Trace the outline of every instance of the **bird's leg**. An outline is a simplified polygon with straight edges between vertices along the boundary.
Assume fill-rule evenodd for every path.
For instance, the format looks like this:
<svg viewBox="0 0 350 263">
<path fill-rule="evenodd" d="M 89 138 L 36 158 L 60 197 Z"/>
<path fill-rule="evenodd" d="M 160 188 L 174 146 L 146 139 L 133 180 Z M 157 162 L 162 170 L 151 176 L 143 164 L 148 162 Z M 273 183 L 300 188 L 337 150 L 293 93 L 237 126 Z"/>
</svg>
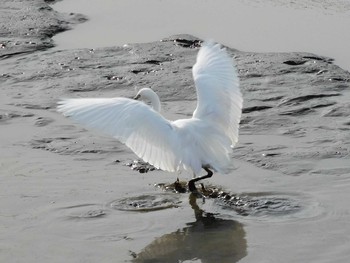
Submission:
<svg viewBox="0 0 350 263">
<path fill-rule="evenodd" d="M 200 177 L 199 177 L 191 179 L 188 184 L 189 190 L 192 192 L 198 192 L 196 186 L 195 187 L 195 182 L 208 178 L 210 178 L 213 174 L 213 172 L 208 168 L 207 167 L 203 167 L 203 168 L 207 173 L 208 174 Z"/>
</svg>

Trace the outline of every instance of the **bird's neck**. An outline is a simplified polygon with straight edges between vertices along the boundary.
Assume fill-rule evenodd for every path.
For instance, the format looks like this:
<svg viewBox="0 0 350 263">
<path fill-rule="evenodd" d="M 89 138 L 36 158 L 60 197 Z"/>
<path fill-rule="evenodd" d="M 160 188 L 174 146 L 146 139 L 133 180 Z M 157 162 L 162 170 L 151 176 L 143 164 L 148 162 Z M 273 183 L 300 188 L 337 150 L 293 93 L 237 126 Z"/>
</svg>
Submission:
<svg viewBox="0 0 350 263">
<path fill-rule="evenodd" d="M 161 105 L 160 100 L 157 94 L 155 93 L 154 92 L 150 98 L 151 105 L 154 110 L 158 112 L 162 111 L 161 110 Z"/>
</svg>

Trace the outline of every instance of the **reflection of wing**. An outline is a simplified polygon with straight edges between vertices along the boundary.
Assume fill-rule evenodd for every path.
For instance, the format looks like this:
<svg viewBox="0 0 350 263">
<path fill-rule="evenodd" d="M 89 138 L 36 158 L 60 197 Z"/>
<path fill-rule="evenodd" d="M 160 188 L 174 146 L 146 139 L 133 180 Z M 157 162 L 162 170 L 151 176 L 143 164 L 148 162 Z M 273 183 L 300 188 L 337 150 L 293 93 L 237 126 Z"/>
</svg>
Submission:
<svg viewBox="0 0 350 263">
<path fill-rule="evenodd" d="M 238 141 L 238 131 L 243 100 L 239 87 L 239 81 L 236 70 L 233 65 L 232 59 L 228 55 L 225 49 L 222 49 L 220 45 L 210 42 L 203 45 L 198 54 L 196 63 L 193 68 L 193 77 L 196 85 L 198 102 L 193 117 L 212 122 L 214 126 L 219 126 L 222 131 L 230 138 L 233 146 Z"/>
<path fill-rule="evenodd" d="M 125 98 L 87 98 L 83 99 L 67 99 L 59 102 L 58 111 L 64 113 L 64 115 L 69 116 L 78 122 L 90 128 L 93 128 L 112 136 L 128 146 L 131 149 L 142 159 L 160 169 L 173 172 L 178 169 L 180 153 L 178 139 L 176 131 L 171 123 L 150 107 L 141 102 Z"/>
</svg>

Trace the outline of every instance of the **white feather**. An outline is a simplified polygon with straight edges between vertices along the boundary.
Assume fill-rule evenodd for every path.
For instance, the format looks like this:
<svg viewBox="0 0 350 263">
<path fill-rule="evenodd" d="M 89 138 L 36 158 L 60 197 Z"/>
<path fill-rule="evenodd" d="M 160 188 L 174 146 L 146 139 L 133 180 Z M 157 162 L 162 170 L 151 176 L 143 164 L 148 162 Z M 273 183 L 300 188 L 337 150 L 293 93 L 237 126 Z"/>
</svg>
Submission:
<svg viewBox="0 0 350 263">
<path fill-rule="evenodd" d="M 209 42 L 204 44 L 198 54 L 197 61 L 193 68 L 193 76 L 197 91 L 197 107 L 193 114 L 193 117 L 201 119 L 220 127 L 222 131 L 230 138 L 233 147 L 238 140 L 238 132 L 241 115 L 243 101 L 239 86 L 239 81 L 236 70 L 232 62 L 232 59 L 227 55 L 226 50 L 221 48 L 220 45 Z"/>
<path fill-rule="evenodd" d="M 182 169 L 191 170 L 198 176 L 203 166 L 210 167 L 219 172 L 225 173 L 231 164 L 230 157 L 231 147 L 238 141 L 238 128 L 241 115 L 242 103 L 242 97 L 240 92 L 237 74 L 230 58 L 221 46 L 210 42 L 204 44 L 198 54 L 196 63 L 193 68 L 193 74 L 198 96 L 198 105 L 191 119 L 182 119 L 172 122 L 165 119 L 157 110 L 161 110 L 158 96 L 149 88 L 141 89 L 137 95 L 152 101 L 153 108 L 139 101 L 125 98 L 99 98 L 67 99 L 59 102 L 58 111 L 84 125 L 101 131 L 112 136 L 128 146 L 136 155 L 158 168 L 172 172 Z"/>
</svg>

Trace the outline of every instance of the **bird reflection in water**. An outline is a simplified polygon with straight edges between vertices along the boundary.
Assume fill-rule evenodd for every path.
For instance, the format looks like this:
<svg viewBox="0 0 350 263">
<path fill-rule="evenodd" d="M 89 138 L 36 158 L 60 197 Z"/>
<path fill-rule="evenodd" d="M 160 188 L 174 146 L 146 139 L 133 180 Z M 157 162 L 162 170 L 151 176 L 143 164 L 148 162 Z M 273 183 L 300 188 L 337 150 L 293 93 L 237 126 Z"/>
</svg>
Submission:
<svg viewBox="0 0 350 263">
<path fill-rule="evenodd" d="M 197 198 L 195 194 L 191 193 L 189 197 L 189 202 L 194 211 L 195 215 L 196 221 L 188 223 L 187 226 L 174 232 L 162 236 L 157 238 L 143 249 L 139 254 L 135 254 L 135 258 L 131 262 L 176 263 L 191 260 L 204 263 L 230 263 L 237 262 L 247 255 L 247 245 L 245 237 L 245 232 L 242 224 L 234 220 L 221 219 L 213 214 L 207 213 L 200 208 L 196 203 Z"/>
</svg>

